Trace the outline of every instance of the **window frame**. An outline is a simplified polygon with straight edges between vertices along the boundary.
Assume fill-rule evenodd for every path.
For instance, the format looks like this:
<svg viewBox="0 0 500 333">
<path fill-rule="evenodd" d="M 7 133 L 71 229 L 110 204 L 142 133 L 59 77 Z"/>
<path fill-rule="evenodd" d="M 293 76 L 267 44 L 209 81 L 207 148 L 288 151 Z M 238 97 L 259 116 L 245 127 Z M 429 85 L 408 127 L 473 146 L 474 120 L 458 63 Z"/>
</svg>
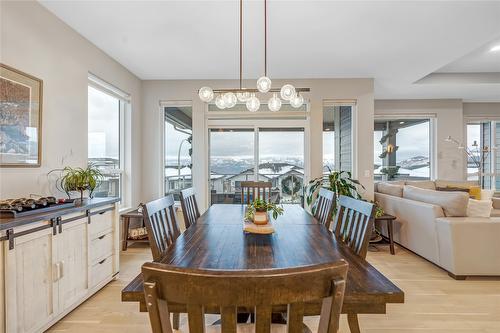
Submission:
<svg viewBox="0 0 500 333">
<path fill-rule="evenodd" d="M 378 120 L 384 120 L 388 121 L 393 120 L 416 120 L 420 119 L 425 120 L 429 120 L 429 163 L 430 165 L 429 180 L 437 180 L 437 161 L 438 163 L 437 154 L 437 144 L 438 146 L 437 137 L 437 114 L 429 114 L 415 113 L 409 114 L 407 113 L 403 114 L 397 113 L 392 114 L 374 114 L 374 123 Z"/>
<path fill-rule="evenodd" d="M 120 179 L 119 184 L 119 192 L 120 200 L 119 202 L 120 210 L 129 209 L 131 197 L 130 194 L 130 182 L 127 178 L 127 174 L 126 167 L 128 159 L 126 144 L 126 138 L 125 134 L 126 130 L 126 121 L 127 115 L 130 111 L 131 107 L 131 96 L 127 93 L 89 72 L 88 74 L 87 91 L 87 104 L 88 102 L 88 89 L 91 87 L 118 100 L 118 105 L 119 133 L 118 138 L 119 149 L 118 153 L 119 165 L 119 169 L 113 169 L 113 173 L 118 174 Z M 87 120 L 88 118 L 88 103 L 87 105 Z M 87 152 L 87 166 L 89 164 Z M 88 132 L 88 123 L 87 125 L 87 134 Z"/>
<path fill-rule="evenodd" d="M 309 118 L 308 116 L 304 119 L 275 119 L 275 117 L 269 118 L 265 117 L 250 119 L 208 119 L 206 123 L 205 130 L 206 142 L 208 143 L 204 158 L 206 162 L 206 171 L 205 169 L 207 202 L 206 201 L 207 208 L 210 204 L 210 158 L 211 154 L 210 149 L 210 129 L 252 129 L 254 134 L 254 164 L 259 164 L 259 128 L 304 128 L 304 185 L 310 180 L 310 152 L 308 148 L 310 145 L 310 131 Z M 254 168 L 254 179 L 258 179 L 258 168 Z"/>
</svg>

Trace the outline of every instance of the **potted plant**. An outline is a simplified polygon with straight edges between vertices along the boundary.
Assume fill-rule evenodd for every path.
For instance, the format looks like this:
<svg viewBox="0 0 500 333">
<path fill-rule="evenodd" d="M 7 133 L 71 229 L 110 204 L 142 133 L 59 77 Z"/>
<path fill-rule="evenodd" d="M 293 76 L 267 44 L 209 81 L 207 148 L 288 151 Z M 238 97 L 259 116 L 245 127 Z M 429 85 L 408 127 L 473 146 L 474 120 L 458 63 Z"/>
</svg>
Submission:
<svg viewBox="0 0 500 333">
<path fill-rule="evenodd" d="M 49 172 L 49 174 L 53 172 L 59 171 L 60 175 L 56 182 L 56 187 L 67 194 L 71 199 L 70 192 L 80 192 L 80 200 L 83 201 L 84 192 L 89 191 L 89 197 L 93 198 L 93 192 L 102 182 L 103 176 L 100 170 L 92 164 L 88 164 L 87 168 L 75 168 L 67 166 L 62 169 L 56 169 Z"/>
<path fill-rule="evenodd" d="M 273 218 L 277 220 L 278 216 L 283 214 L 283 208 L 273 203 L 260 199 L 256 199 L 248 205 L 245 217 L 246 220 L 252 221 L 256 224 L 264 224 L 268 223 L 268 212 L 272 212 Z"/>
<path fill-rule="evenodd" d="M 337 200 L 342 195 L 352 197 L 356 199 L 361 199 L 361 196 L 358 191 L 358 186 L 364 189 L 364 186 L 356 180 L 352 178 L 351 172 L 343 171 L 331 171 L 329 168 L 329 174 L 322 177 L 319 177 L 310 181 L 307 190 L 307 195 L 306 200 L 308 205 L 312 207 L 313 214 L 316 207 L 313 204 L 317 196 L 317 193 L 321 187 L 325 188 L 335 193 Z M 334 210 L 334 215 L 336 212 L 336 204 Z"/>
</svg>

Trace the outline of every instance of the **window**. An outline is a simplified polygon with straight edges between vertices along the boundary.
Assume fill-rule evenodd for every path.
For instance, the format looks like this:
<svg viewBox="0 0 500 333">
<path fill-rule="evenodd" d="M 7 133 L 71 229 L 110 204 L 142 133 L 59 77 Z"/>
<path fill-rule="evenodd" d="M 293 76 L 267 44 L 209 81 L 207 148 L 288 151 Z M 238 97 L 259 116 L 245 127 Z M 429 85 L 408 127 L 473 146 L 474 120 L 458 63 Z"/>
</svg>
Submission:
<svg viewBox="0 0 500 333">
<path fill-rule="evenodd" d="M 96 197 L 121 197 L 124 203 L 123 178 L 124 159 L 123 152 L 123 119 L 124 111 L 127 106 L 127 102 L 115 96 L 93 86 L 89 84 L 88 91 L 88 163 L 98 167 L 101 171 L 104 177 L 103 181 L 94 193 Z"/>
<path fill-rule="evenodd" d="M 326 104 L 323 109 L 323 173 L 326 174 L 331 170 L 346 171 L 352 172 L 352 113 L 353 105 Z"/>
<path fill-rule="evenodd" d="M 176 201 L 180 201 L 180 191 L 193 186 L 192 171 L 192 107 L 184 105 L 178 105 L 174 106 L 167 106 L 163 108 L 164 122 L 164 191 L 165 195 L 173 194 Z"/>
<path fill-rule="evenodd" d="M 272 182 L 272 197 L 276 202 L 285 203 L 302 203 L 303 197 L 304 161 L 304 128 L 267 128 L 250 126 L 252 128 L 213 128 L 209 129 L 210 149 L 209 163 L 210 167 L 210 192 L 211 204 L 220 203 L 241 203 L 241 182 L 255 180 Z"/>
<path fill-rule="evenodd" d="M 430 144 L 431 142 L 430 119 L 377 119 L 374 125 L 374 174 L 376 180 L 413 179 L 430 179 L 431 175 L 431 161 Z"/>
<path fill-rule="evenodd" d="M 467 165 L 467 176 L 468 180 L 478 181 L 481 186 L 486 189 L 492 189 L 496 190 L 500 189 L 500 177 L 497 176 L 500 174 L 500 155 L 497 147 L 500 146 L 500 121 L 490 121 L 486 120 L 467 124 L 467 147 L 472 156 L 468 156 Z"/>
</svg>

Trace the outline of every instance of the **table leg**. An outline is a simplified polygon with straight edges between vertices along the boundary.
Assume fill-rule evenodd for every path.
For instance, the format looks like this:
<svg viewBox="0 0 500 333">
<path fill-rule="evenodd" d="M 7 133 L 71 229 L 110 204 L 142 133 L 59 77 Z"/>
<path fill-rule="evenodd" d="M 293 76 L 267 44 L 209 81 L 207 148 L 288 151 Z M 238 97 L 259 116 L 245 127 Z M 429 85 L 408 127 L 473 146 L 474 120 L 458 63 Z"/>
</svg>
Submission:
<svg viewBox="0 0 500 333">
<path fill-rule="evenodd" d="M 127 249 L 128 243 L 127 245 L 128 234 L 130 219 L 129 217 L 123 217 L 123 232 L 122 251 L 126 251 Z"/>
<path fill-rule="evenodd" d="M 390 246 L 390 251 L 391 255 L 395 255 L 394 243 L 393 238 L 393 221 L 388 219 L 387 222 L 388 231 Z"/>
<path fill-rule="evenodd" d="M 350 314 L 347 314 L 348 323 L 350 330 L 351 333 L 360 333 L 360 329 L 359 325 L 358 318 L 357 314 L 353 314 L 349 313 Z"/>
</svg>

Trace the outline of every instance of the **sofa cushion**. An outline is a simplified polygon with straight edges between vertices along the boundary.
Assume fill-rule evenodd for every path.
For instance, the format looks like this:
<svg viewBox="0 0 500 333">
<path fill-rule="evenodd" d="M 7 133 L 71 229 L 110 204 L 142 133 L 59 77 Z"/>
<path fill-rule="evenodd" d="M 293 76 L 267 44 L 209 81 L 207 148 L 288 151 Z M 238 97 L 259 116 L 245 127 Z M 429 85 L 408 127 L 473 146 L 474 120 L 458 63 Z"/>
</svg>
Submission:
<svg viewBox="0 0 500 333">
<path fill-rule="evenodd" d="M 474 181 L 454 181 L 440 180 L 436 180 L 435 183 L 436 188 L 445 188 L 450 187 L 468 189 L 472 186 L 476 186 L 478 182 Z"/>
<path fill-rule="evenodd" d="M 406 185 L 408 185 L 424 189 L 434 190 L 436 189 L 435 182 L 433 181 L 406 181 Z"/>
<path fill-rule="evenodd" d="M 470 217 L 490 217 L 492 208 L 492 204 L 491 200 L 480 200 L 470 199 L 468 205 L 467 212 L 467 216 Z"/>
<path fill-rule="evenodd" d="M 398 197 L 402 197 L 403 195 L 403 185 L 392 184 L 384 182 L 380 182 L 378 185 L 378 192 L 381 193 L 390 195 Z"/>
<path fill-rule="evenodd" d="M 443 192 L 424 189 L 406 185 L 403 190 L 403 198 L 434 204 L 442 207 L 446 216 L 455 217 L 463 217 L 467 216 L 467 208 L 469 197 L 468 193 L 458 192 Z"/>
</svg>

